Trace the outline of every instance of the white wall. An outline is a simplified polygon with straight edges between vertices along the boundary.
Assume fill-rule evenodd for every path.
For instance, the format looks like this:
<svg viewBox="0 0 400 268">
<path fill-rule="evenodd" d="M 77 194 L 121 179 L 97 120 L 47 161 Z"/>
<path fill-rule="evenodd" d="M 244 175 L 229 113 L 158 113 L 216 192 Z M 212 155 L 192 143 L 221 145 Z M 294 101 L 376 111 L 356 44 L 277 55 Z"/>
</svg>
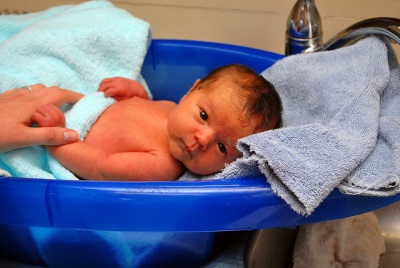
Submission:
<svg viewBox="0 0 400 268">
<path fill-rule="evenodd" d="M 248 46 L 272 51 L 279 53 L 284 53 L 284 44 L 286 19 L 296 0 L 114 0 L 114 4 L 128 10 L 134 15 L 150 22 L 153 30 L 154 38 L 163 38 L 186 39 L 211 41 Z M 315 0 L 323 21 L 324 41 L 328 39 L 345 28 L 361 20 L 373 17 L 395 17 L 400 18 L 400 0 Z M 0 10 L 6 9 L 32 12 L 39 11 L 52 6 L 66 4 L 71 4 L 83 2 L 79 0 L 37 0 L 33 1 L 19 0 L 0 0 Z M 400 46 L 395 46 L 398 52 Z"/>
</svg>

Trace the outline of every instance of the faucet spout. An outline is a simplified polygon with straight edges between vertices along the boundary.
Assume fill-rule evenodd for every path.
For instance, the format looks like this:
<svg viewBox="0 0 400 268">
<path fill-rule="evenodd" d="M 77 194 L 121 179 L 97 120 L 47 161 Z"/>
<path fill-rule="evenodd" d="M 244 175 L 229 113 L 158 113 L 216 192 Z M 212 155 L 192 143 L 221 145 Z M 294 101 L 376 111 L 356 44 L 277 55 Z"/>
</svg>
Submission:
<svg viewBox="0 0 400 268">
<path fill-rule="evenodd" d="M 306 52 L 311 52 L 318 51 L 331 50 L 345 46 L 353 44 L 361 39 L 371 35 L 375 35 L 384 36 L 400 44 L 400 19 L 395 18 L 383 17 L 379 17 L 377 18 L 373 18 L 361 21 L 345 29 L 337 34 L 322 45 L 316 48 L 309 48 L 303 51 Z"/>
<path fill-rule="evenodd" d="M 287 22 L 285 50 L 285 55 L 290 55 L 294 54 L 330 50 L 353 44 L 361 39 L 371 35 L 377 35 L 386 37 L 400 44 L 400 19 L 387 17 L 382 17 L 367 19 L 354 24 L 340 32 L 324 43 L 322 41 L 322 26 L 321 19 L 314 0 L 297 0 L 290 13 Z"/>
</svg>

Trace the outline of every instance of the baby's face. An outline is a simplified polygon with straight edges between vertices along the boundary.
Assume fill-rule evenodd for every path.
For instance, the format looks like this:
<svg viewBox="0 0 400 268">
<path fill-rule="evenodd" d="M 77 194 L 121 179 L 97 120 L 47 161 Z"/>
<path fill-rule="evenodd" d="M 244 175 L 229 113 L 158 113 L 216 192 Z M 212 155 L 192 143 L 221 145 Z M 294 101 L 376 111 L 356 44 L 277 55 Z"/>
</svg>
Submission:
<svg viewBox="0 0 400 268">
<path fill-rule="evenodd" d="M 170 114 L 168 123 L 169 141 L 169 146 L 171 154 L 178 160 L 182 162 L 190 171 L 200 175 L 211 174 L 219 171 L 224 168 L 226 164 L 230 163 L 242 155 L 236 148 L 236 143 L 238 139 L 252 134 L 256 122 L 240 121 L 242 109 L 242 99 L 238 97 L 235 89 L 236 85 L 228 81 L 219 81 L 219 83 L 213 83 L 209 89 L 193 90 L 183 97 L 176 108 Z"/>
</svg>

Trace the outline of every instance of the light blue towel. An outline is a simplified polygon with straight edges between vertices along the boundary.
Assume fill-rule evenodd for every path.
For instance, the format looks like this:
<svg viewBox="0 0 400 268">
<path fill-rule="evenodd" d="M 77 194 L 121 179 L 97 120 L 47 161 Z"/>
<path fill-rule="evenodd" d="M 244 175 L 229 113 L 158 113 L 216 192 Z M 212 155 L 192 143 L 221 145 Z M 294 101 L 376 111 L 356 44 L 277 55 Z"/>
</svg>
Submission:
<svg viewBox="0 0 400 268">
<path fill-rule="evenodd" d="M 282 128 L 249 136 L 238 141 L 238 146 L 245 156 L 225 168 L 222 173 L 207 178 L 229 178 L 241 176 L 265 175 L 274 192 L 281 197 L 299 214 L 310 214 L 330 193 L 336 187 L 347 193 L 380 196 L 393 195 L 399 193 L 400 167 L 400 76 L 399 65 L 393 50 L 378 38 L 371 37 L 345 48 L 325 52 L 292 56 L 284 58 L 261 74 L 274 84 L 282 99 L 284 110 Z M 194 178 L 189 173 L 181 179 Z"/>
<path fill-rule="evenodd" d="M 66 114 L 67 127 L 77 129 L 82 138 L 100 113 L 115 101 L 111 98 L 107 99 L 100 93 L 95 93 L 101 80 L 107 77 L 120 76 L 136 79 L 144 83 L 140 75 L 141 67 L 151 38 L 150 25 L 146 22 L 133 16 L 126 11 L 115 7 L 109 1 L 89 1 L 82 4 L 55 7 L 45 11 L 24 15 L 0 16 L 0 88 L 0 92 L 13 88 L 39 83 L 49 86 L 56 85 L 82 93 L 87 95 Z M 42 146 L 31 147 L 0 154 L 0 169 L 4 169 L 13 175 L 19 177 L 59 179 L 77 179 L 74 175 L 65 169 L 53 159 L 46 156 L 46 149 Z"/>
</svg>

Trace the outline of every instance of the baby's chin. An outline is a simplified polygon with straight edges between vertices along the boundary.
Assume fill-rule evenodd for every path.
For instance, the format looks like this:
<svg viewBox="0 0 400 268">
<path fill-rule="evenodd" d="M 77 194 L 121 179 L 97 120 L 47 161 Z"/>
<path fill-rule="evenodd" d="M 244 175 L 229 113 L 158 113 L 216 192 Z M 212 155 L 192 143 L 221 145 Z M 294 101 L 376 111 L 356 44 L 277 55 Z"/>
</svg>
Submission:
<svg viewBox="0 0 400 268">
<path fill-rule="evenodd" d="M 198 175 L 204 176 L 208 175 L 212 175 L 214 174 L 222 171 L 222 168 L 218 168 L 202 167 L 191 167 L 190 165 L 186 165 L 184 162 L 185 167 L 190 171 Z"/>
</svg>

